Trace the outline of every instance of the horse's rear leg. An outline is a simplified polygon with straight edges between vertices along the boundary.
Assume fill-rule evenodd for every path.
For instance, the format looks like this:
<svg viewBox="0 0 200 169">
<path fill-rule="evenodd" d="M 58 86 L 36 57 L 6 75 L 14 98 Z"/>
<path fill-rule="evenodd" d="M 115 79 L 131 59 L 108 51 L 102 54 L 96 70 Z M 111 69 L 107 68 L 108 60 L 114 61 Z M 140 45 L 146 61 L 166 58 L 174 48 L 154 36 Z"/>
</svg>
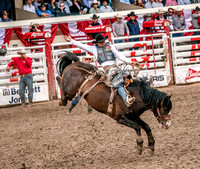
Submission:
<svg viewBox="0 0 200 169">
<path fill-rule="evenodd" d="M 119 124 L 122 124 L 129 127 L 133 128 L 136 132 L 138 136 L 137 141 L 136 139 L 137 147 L 137 154 L 141 155 L 142 154 L 143 144 L 143 140 L 141 136 L 141 128 L 138 124 L 127 118 L 123 116 L 124 117 L 121 117 L 118 121 Z"/>
<path fill-rule="evenodd" d="M 137 121 L 138 123 L 146 133 L 148 138 L 148 151 L 152 156 L 154 153 L 154 149 L 155 151 L 154 144 L 155 146 L 155 141 L 150 128 L 148 124 L 143 121 L 143 120 L 139 118 Z"/>
<path fill-rule="evenodd" d="M 67 104 L 67 99 L 62 89 L 61 79 L 58 75 L 56 78 L 56 79 L 59 87 L 61 91 L 61 101 L 59 103 L 60 106 L 66 106 Z"/>
</svg>

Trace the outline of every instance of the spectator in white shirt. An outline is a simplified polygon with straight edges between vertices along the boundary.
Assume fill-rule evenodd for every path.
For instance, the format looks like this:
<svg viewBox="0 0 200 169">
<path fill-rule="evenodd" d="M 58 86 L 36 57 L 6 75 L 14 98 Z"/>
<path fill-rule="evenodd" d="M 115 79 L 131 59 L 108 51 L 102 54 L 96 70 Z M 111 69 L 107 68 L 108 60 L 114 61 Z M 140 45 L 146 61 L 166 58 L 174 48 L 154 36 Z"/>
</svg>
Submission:
<svg viewBox="0 0 200 169">
<path fill-rule="evenodd" d="M 144 6 L 144 8 L 157 8 L 157 5 L 154 0 L 149 0 L 149 2 L 146 2 Z"/>
<path fill-rule="evenodd" d="M 109 12 L 113 12 L 113 9 L 109 6 L 108 5 L 108 1 L 107 0 L 103 0 L 102 5 L 100 8 L 100 12 L 102 13 Z"/>
<path fill-rule="evenodd" d="M 32 4 L 32 1 L 30 0 L 26 0 L 25 5 L 23 7 L 24 10 L 34 13 L 36 13 L 35 8 Z"/>
</svg>

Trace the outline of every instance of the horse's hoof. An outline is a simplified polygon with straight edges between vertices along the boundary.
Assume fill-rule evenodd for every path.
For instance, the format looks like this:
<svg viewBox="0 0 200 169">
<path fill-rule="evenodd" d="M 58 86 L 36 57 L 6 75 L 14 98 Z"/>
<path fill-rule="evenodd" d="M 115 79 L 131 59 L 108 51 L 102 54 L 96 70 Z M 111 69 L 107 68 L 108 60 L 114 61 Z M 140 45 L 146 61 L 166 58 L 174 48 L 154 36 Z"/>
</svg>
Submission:
<svg viewBox="0 0 200 169">
<path fill-rule="evenodd" d="M 148 151 L 148 153 L 153 156 L 154 154 L 154 148 L 150 148 L 149 146 Z"/>
</svg>

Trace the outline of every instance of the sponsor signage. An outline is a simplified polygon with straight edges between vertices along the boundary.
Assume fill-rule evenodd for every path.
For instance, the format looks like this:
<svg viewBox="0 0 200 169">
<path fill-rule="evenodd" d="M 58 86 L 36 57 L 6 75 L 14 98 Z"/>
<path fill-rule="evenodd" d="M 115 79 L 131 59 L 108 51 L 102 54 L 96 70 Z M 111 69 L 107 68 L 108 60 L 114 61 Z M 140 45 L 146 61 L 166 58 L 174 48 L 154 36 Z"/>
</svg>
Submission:
<svg viewBox="0 0 200 169">
<path fill-rule="evenodd" d="M 1 99 L 0 105 L 4 105 L 15 104 L 21 103 L 21 100 L 19 96 L 19 86 L 12 86 L 8 87 L 6 86 L 4 87 L 0 87 L 0 101 Z M 44 101 L 49 100 L 48 89 L 48 85 L 46 84 L 33 84 L 33 102 L 36 101 Z M 27 102 L 28 100 L 28 89 L 26 89 L 25 91 L 25 95 Z"/>
<path fill-rule="evenodd" d="M 173 68 L 175 69 L 174 73 L 175 71 L 175 76 L 176 84 L 184 84 L 188 83 L 199 82 L 200 80 L 200 69 L 198 64 L 196 65 L 192 65 L 192 69 L 191 66 L 183 67 L 180 66 L 178 67 Z"/>
</svg>

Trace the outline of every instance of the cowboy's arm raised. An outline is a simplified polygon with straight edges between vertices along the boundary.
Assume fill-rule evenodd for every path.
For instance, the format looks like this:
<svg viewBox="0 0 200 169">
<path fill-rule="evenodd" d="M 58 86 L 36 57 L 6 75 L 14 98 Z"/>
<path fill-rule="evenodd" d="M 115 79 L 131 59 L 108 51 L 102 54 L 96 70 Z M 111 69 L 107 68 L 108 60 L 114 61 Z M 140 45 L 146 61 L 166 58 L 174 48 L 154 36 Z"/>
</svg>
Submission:
<svg viewBox="0 0 200 169">
<path fill-rule="evenodd" d="M 65 40 L 68 42 L 70 42 L 74 45 L 86 51 L 94 54 L 96 47 L 94 46 L 87 45 L 80 42 L 74 40 L 69 36 L 65 36 Z"/>
</svg>

